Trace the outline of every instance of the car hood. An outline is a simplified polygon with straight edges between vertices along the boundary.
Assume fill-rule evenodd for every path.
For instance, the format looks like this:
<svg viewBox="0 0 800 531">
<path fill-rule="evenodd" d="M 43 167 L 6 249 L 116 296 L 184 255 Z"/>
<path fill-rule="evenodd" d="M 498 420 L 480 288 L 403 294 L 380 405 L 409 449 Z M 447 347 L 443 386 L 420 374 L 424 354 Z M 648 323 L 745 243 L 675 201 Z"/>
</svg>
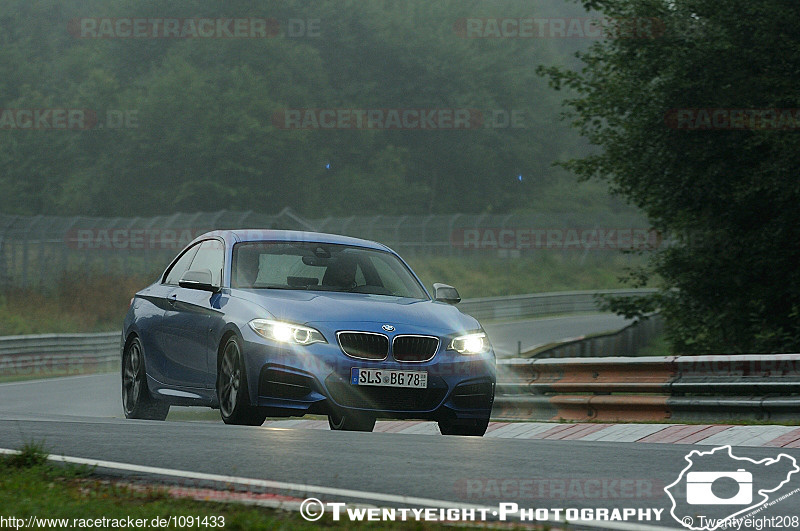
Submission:
<svg viewBox="0 0 800 531">
<path fill-rule="evenodd" d="M 463 314 L 456 308 L 450 305 L 433 301 L 378 295 L 347 293 L 284 290 L 240 290 L 233 290 L 232 295 L 248 300 L 262 307 L 276 319 L 301 324 L 326 323 L 376 323 L 394 325 L 407 325 L 431 329 L 453 331 L 474 330 L 481 327 L 473 317 Z"/>
</svg>

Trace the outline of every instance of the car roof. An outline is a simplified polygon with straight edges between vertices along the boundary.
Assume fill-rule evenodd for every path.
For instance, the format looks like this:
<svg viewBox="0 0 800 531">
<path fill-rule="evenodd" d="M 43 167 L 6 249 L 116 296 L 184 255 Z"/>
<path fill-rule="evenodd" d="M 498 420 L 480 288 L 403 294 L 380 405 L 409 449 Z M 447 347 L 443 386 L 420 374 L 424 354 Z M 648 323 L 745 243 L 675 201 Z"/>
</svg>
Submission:
<svg viewBox="0 0 800 531">
<path fill-rule="evenodd" d="M 294 241 L 348 245 L 393 252 L 387 246 L 373 241 L 333 234 L 305 231 L 262 229 L 238 229 L 226 231 L 216 231 L 205 234 L 197 238 L 197 240 L 211 236 L 230 236 L 238 242 L 279 241 Z"/>
</svg>

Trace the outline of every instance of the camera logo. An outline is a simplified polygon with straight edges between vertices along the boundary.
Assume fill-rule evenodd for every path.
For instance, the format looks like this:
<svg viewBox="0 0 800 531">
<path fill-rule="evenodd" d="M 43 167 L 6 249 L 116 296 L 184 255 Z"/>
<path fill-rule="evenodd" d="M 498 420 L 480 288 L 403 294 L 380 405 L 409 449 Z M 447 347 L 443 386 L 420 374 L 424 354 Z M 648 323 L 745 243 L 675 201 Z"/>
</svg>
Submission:
<svg viewBox="0 0 800 531">
<path fill-rule="evenodd" d="M 795 458 L 783 452 L 774 458 L 755 459 L 735 455 L 730 444 L 706 451 L 695 449 L 685 456 L 686 465 L 676 480 L 664 488 L 672 503 L 671 516 L 685 528 L 694 531 L 712 531 L 729 528 L 734 520 L 752 511 L 758 511 L 768 504 L 773 505 L 799 492 L 800 488 L 793 490 L 790 484 L 800 470 Z"/>
<path fill-rule="evenodd" d="M 753 500 L 753 474 L 739 468 L 736 472 L 688 472 L 686 479 L 686 501 L 692 505 L 750 505 Z M 738 484 L 739 490 L 734 496 L 725 498 L 717 496 L 712 489 L 715 482 L 727 480 Z"/>
</svg>

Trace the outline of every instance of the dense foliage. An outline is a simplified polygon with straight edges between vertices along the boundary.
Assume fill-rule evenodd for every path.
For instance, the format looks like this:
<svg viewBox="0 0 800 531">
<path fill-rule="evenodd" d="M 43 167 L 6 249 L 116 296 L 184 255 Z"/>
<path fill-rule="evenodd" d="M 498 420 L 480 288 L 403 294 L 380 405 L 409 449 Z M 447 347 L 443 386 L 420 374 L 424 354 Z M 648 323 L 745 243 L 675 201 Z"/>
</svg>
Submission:
<svg viewBox="0 0 800 531">
<path fill-rule="evenodd" d="M 583 0 L 583 4 L 617 20 L 648 16 L 663 22 L 663 36 L 646 39 L 618 39 L 603 41 L 582 55 L 583 69 L 543 69 L 557 88 L 568 87 L 579 94 L 567 104 L 572 121 L 591 142 L 603 149 L 591 156 L 573 160 L 565 165 L 584 178 L 601 178 L 647 213 L 655 225 L 676 239 L 674 245 L 656 254 L 647 269 L 633 272 L 632 279 L 640 282 L 655 273 L 664 280 L 664 291 L 645 302 L 612 305 L 630 315 L 661 307 L 668 320 L 671 343 L 678 352 L 696 353 L 779 352 L 800 350 L 800 190 L 798 148 L 800 144 L 800 122 L 793 122 L 794 110 L 781 121 L 725 122 L 734 115 L 723 112 L 721 120 L 680 120 L 674 109 L 797 109 L 800 105 L 797 77 L 800 70 L 800 4 L 793 0 L 597 0 Z M 690 116 L 700 116 L 699 111 L 687 111 Z"/>
<path fill-rule="evenodd" d="M 582 7 L 556 0 L 532 4 L 526 0 L 447 0 L 432 2 L 425 0 L 289 0 L 255 3 L 243 0 L 136 1 L 132 0 L 7 0 L 0 15 L 0 106 L 4 109 L 88 109 L 97 112 L 99 123 L 87 131 L 47 131 L 0 127 L 0 190 L 4 213 L 125 216 L 186 211 L 229 209 L 276 212 L 286 206 L 315 217 L 368 213 L 499 212 L 531 207 L 565 172 L 552 168 L 553 159 L 580 151 L 583 142 L 557 120 L 558 98 L 535 73 L 536 65 L 574 63 L 571 53 L 586 43 L 572 39 L 467 39 L 457 33 L 457 21 L 463 17 L 580 16 Z M 274 113 L 294 109 L 464 109 L 522 111 L 525 128 L 484 128 L 466 131 L 377 130 L 283 130 L 272 125 Z M 281 32 L 273 38 L 154 39 L 150 38 L 76 38 L 72 19 L 97 18 L 172 18 L 263 17 L 277 20 Z M 318 20 L 319 35 L 288 36 L 289 20 Z M 135 121 L 109 128 L 117 112 L 132 113 Z"/>
</svg>

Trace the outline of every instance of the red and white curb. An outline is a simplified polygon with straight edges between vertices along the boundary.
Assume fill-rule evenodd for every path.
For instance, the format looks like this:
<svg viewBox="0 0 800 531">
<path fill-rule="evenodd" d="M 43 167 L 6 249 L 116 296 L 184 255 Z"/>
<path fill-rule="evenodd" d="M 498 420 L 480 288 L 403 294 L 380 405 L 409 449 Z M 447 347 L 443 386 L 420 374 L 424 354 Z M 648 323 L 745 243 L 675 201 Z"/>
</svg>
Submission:
<svg viewBox="0 0 800 531">
<path fill-rule="evenodd" d="M 749 426 L 719 425 L 645 424 L 544 423 L 535 422 L 492 422 L 489 426 L 485 438 L 550 440 L 563 440 L 644 443 L 722 445 L 764 447 L 800 448 L 800 427 L 794 426 L 767 425 Z M 407 421 L 382 421 L 376 423 L 374 432 L 411 434 L 439 435 L 437 424 L 433 422 Z M 281 420 L 267 422 L 263 425 L 270 428 L 297 429 L 329 429 L 327 421 L 311 420 Z"/>
</svg>

